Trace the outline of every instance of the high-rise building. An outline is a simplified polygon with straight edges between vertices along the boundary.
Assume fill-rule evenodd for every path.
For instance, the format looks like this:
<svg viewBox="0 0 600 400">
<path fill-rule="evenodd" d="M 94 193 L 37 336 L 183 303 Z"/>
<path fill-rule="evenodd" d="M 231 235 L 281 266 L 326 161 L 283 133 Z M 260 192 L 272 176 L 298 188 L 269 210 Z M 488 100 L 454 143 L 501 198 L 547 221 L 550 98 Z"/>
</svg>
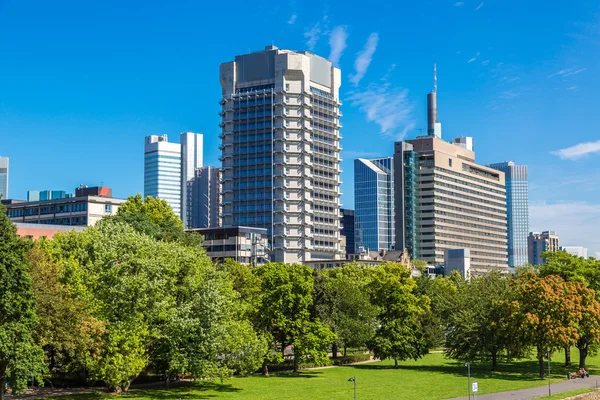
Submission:
<svg viewBox="0 0 600 400">
<path fill-rule="evenodd" d="M 577 257 L 582 257 L 586 259 L 588 258 L 588 249 L 584 247 L 580 246 L 561 246 L 560 249 L 561 250 L 565 251 L 570 254 Z"/>
<path fill-rule="evenodd" d="M 444 262 L 444 251 L 455 249 L 470 249 L 470 274 L 474 276 L 493 270 L 507 272 L 508 265 L 507 248 L 506 194 L 504 173 L 475 163 L 475 152 L 453 143 L 448 143 L 433 136 L 424 136 L 416 139 L 396 143 L 394 156 L 396 227 L 396 250 L 408 248 L 410 256 L 440 265 Z"/>
<path fill-rule="evenodd" d="M 181 198 L 181 174 L 181 144 L 168 142 L 168 135 L 152 135 L 145 138 L 144 157 L 144 196 L 156 197 L 165 200 L 172 208 L 177 215 L 181 215 L 181 207 L 182 203 Z"/>
<path fill-rule="evenodd" d="M 355 254 L 355 230 L 354 226 L 355 222 L 355 215 L 354 210 L 348 209 L 341 209 L 342 219 L 342 226 L 341 233 L 346 239 L 346 259 L 348 259 L 349 254 Z"/>
<path fill-rule="evenodd" d="M 383 250 L 390 251 L 395 249 L 394 204 L 394 180 L 393 157 L 387 157 L 369 160 L 360 158 L 354 160 L 355 230 L 355 251 L 364 250 L 378 251 Z"/>
<path fill-rule="evenodd" d="M 187 215 L 188 209 L 186 206 L 188 198 L 188 182 L 195 177 L 195 171 L 203 166 L 203 134 L 190 132 L 180 133 L 181 157 L 181 204 L 182 204 L 180 217 L 185 227 L 188 227 L 188 223 L 189 219 Z"/>
<path fill-rule="evenodd" d="M 0 199 L 8 199 L 9 171 L 9 157 L 0 157 Z"/>
<path fill-rule="evenodd" d="M 528 256 L 529 264 L 536 266 L 537 265 L 541 265 L 545 263 L 546 259 L 542 257 L 542 253 L 547 252 L 554 252 L 559 250 L 559 238 L 555 231 L 545 231 L 540 233 L 530 232 L 528 238 Z"/>
<path fill-rule="evenodd" d="M 196 229 L 199 228 L 215 228 L 220 226 L 220 190 L 220 172 L 218 168 L 210 166 L 200 168 L 196 169 L 194 177 L 187 181 L 187 227 Z"/>
<path fill-rule="evenodd" d="M 235 56 L 234 61 L 220 64 L 220 80 L 222 88 L 221 135 L 223 187 L 222 226 L 249 226 L 266 228 L 271 239 L 273 261 L 290 263 L 321 259 L 339 259 L 344 256 L 340 248 L 340 106 L 339 91 L 342 73 L 326 59 L 308 52 L 298 52 L 267 46 L 264 51 Z"/>
<path fill-rule="evenodd" d="M 501 163 L 491 164 L 490 167 L 505 173 L 508 234 L 508 263 L 511 268 L 524 265 L 528 263 L 528 247 L 527 240 L 529 229 L 528 181 L 528 167 L 524 165 L 517 165 L 511 161 Z"/>
</svg>

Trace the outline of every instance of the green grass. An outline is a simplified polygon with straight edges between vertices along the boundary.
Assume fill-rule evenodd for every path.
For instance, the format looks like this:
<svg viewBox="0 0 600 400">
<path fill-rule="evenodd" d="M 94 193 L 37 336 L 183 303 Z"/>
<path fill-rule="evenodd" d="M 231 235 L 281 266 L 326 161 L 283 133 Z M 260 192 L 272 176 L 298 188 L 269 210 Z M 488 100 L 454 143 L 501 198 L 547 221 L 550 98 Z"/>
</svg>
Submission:
<svg viewBox="0 0 600 400">
<path fill-rule="evenodd" d="M 393 360 L 354 366 L 347 366 L 318 370 L 304 371 L 298 374 L 288 373 L 277 374 L 268 377 L 258 376 L 231 379 L 222 383 L 205 383 L 189 384 L 183 383 L 169 389 L 160 388 L 141 390 L 134 390 L 122 398 L 142 400 L 159 399 L 175 400 L 196 399 L 302 399 L 352 399 L 353 385 L 348 379 L 356 375 L 358 396 L 361 400 L 390 398 L 402 400 L 427 399 L 445 399 L 467 395 L 468 385 L 464 364 L 445 359 L 443 354 L 429 354 L 421 360 L 402 362 L 397 369 L 393 367 Z M 526 360 L 510 363 L 501 363 L 498 372 L 492 372 L 487 364 L 473 364 L 471 369 L 472 379 L 479 382 L 479 394 L 507 391 L 545 385 L 547 381 L 538 379 L 538 365 L 536 360 Z M 578 367 L 564 368 L 564 355 L 556 354 L 551 366 L 553 382 L 566 380 L 567 370 L 575 371 Z M 100 394 L 89 394 L 63 397 L 62 400 L 114 400 L 116 397 Z M 600 370 L 600 357 L 588 357 L 588 369 L 593 374 Z M 572 350 L 572 361 L 575 366 L 578 361 L 577 353 Z"/>
<path fill-rule="evenodd" d="M 578 389 L 561 393 L 556 394 L 551 396 L 546 396 L 538 399 L 540 399 L 540 400 L 544 399 L 549 400 L 560 400 L 575 396 L 580 394 L 589 393 L 590 393 L 596 390 L 597 389 L 591 388 L 581 388 L 583 389 Z"/>
</svg>

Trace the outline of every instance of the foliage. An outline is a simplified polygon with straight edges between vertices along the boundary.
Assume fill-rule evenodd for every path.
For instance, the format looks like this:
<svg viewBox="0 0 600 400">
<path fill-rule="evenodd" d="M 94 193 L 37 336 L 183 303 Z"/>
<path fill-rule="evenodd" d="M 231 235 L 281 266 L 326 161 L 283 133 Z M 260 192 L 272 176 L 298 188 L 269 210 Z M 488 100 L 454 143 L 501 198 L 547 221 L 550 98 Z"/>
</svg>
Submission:
<svg viewBox="0 0 600 400">
<path fill-rule="evenodd" d="M 385 263 L 372 269 L 371 281 L 369 287 L 374 303 L 379 309 L 379 325 L 374 337 L 369 343 L 369 348 L 373 351 L 375 356 L 382 359 L 393 358 L 397 366 L 397 360 L 418 359 L 428 352 L 427 343 L 421 328 L 421 318 L 429 309 L 429 298 L 425 296 L 419 297 L 415 295 L 416 284 L 411 276 L 411 272 L 404 265 L 393 263 Z"/>
<path fill-rule="evenodd" d="M 19 393 L 25 388 L 27 378 L 36 377 L 40 383 L 44 371 L 43 352 L 41 348 L 34 340 L 37 322 L 31 278 L 28 269 L 26 258 L 26 251 L 28 246 L 16 233 L 16 228 L 6 215 L 4 207 L 0 205 L 0 399 L 4 398 L 4 389 L 7 379 L 14 393 Z"/>
<path fill-rule="evenodd" d="M 458 284 L 463 281 L 460 278 L 456 280 L 444 277 L 437 277 L 434 279 L 423 275 L 415 279 L 416 284 L 415 295 L 420 296 L 427 296 L 430 300 L 430 310 L 424 313 L 421 317 L 421 323 L 424 335 L 428 348 L 435 348 L 444 346 L 446 338 L 446 333 L 450 316 L 455 310 L 456 297 L 458 292 Z"/>
</svg>

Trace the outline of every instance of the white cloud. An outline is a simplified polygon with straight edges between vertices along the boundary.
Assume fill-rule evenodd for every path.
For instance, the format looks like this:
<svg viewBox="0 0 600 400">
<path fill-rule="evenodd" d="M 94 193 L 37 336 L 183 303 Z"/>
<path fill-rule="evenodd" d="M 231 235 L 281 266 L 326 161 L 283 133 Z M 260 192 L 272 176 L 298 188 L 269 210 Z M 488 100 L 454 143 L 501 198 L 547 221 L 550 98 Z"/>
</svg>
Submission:
<svg viewBox="0 0 600 400">
<path fill-rule="evenodd" d="M 295 22 L 297 18 L 297 14 L 292 14 L 294 15 L 291 15 L 288 21 L 288 24 L 293 25 Z"/>
<path fill-rule="evenodd" d="M 561 149 L 550 153 L 556 155 L 560 158 L 563 159 L 573 160 L 589 155 L 589 154 L 600 153 L 600 139 L 599 141 L 582 143 L 573 146 Z"/>
<path fill-rule="evenodd" d="M 409 102 L 407 89 L 393 87 L 387 83 L 378 85 L 374 84 L 369 85 L 368 89 L 364 91 L 352 93 L 348 98 L 352 105 L 361 109 L 366 115 L 367 121 L 375 123 L 379 125 L 381 134 L 386 137 L 395 140 L 402 140 L 410 130 L 416 127 L 412 113 L 414 108 Z"/>
<path fill-rule="evenodd" d="M 474 57 L 470 59 L 466 62 L 469 63 L 476 61 L 476 58 Z"/>
<path fill-rule="evenodd" d="M 337 66 L 340 58 L 344 50 L 347 46 L 346 42 L 348 35 L 344 26 L 338 26 L 334 28 L 330 35 L 329 42 L 331 49 L 329 58 L 332 63 Z"/>
<path fill-rule="evenodd" d="M 588 248 L 590 254 L 600 253 L 600 236 L 597 235 L 597 227 L 600 226 L 600 204 L 591 204 L 584 202 L 565 202 L 552 204 L 543 203 L 531 204 L 529 208 L 530 212 L 530 231 L 538 231 L 552 230 L 557 232 L 559 239 L 561 245 L 570 245 L 583 246 Z"/>
<path fill-rule="evenodd" d="M 568 87 L 567 90 L 573 90 L 577 89 L 577 86 L 575 85 Z"/>
<path fill-rule="evenodd" d="M 480 63 L 484 66 L 488 65 L 489 64 L 489 60 L 485 60 Z"/>
<path fill-rule="evenodd" d="M 548 78 L 551 78 L 557 76 L 566 77 L 578 74 L 587 70 L 587 68 L 582 68 L 578 69 L 572 68 L 569 68 L 560 70 L 559 71 L 548 76 Z"/>
<path fill-rule="evenodd" d="M 327 24 L 328 16 L 324 15 L 322 19 L 318 21 L 315 25 L 305 31 L 304 36 L 307 39 L 306 44 L 309 50 L 313 51 L 315 47 L 323 32 L 324 26 Z"/>
<path fill-rule="evenodd" d="M 477 11 L 483 7 L 484 3 L 485 2 L 480 3 L 475 9 L 475 11 Z"/>
<path fill-rule="evenodd" d="M 464 6 L 464 2 L 460 1 L 456 2 L 454 4 L 455 7 L 460 7 Z"/>
<path fill-rule="evenodd" d="M 508 90 L 501 92 L 501 93 L 499 97 L 503 99 L 512 99 L 520 96 L 521 93 L 520 92 L 516 92 L 513 90 Z"/>
<path fill-rule="evenodd" d="M 349 80 L 356 86 L 365 75 L 370 64 L 372 60 L 373 55 L 377 47 L 379 39 L 378 33 L 371 33 L 363 49 L 358 53 L 355 61 L 354 66 L 356 72 L 354 75 L 350 75 Z"/>
<path fill-rule="evenodd" d="M 505 81 L 508 83 L 510 83 L 516 81 L 520 79 L 520 77 L 512 77 L 514 78 L 510 78 Z"/>
</svg>

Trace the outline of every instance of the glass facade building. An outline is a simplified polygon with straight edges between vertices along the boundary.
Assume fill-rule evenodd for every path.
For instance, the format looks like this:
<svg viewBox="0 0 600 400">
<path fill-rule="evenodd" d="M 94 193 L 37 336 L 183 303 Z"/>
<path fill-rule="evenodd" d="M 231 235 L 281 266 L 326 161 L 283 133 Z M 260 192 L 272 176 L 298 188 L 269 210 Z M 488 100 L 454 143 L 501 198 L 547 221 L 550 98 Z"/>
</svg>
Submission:
<svg viewBox="0 0 600 400">
<path fill-rule="evenodd" d="M 393 157 L 370 159 L 354 159 L 355 221 L 355 253 L 369 250 L 378 251 L 383 250 L 392 251 L 395 247 L 394 208 L 394 180 Z"/>
<path fill-rule="evenodd" d="M 9 165 L 9 157 L 0 157 L 0 199 L 8 199 L 8 195 Z"/>
<path fill-rule="evenodd" d="M 489 167 L 504 172 L 506 185 L 507 222 L 508 226 L 508 263 L 511 268 L 524 265 L 528 263 L 528 242 L 529 224 L 528 191 L 528 167 L 524 165 L 517 165 L 511 161 L 493 164 Z"/>
<path fill-rule="evenodd" d="M 220 226 L 220 187 L 219 178 L 220 174 L 219 169 L 211 166 L 196 169 L 194 177 L 187 182 L 187 228 L 215 228 Z"/>
<path fill-rule="evenodd" d="M 177 215 L 181 215 L 181 207 L 182 203 L 181 198 L 181 145 L 176 143 L 169 143 L 167 135 L 158 136 L 153 135 L 145 138 L 144 159 L 144 197 L 149 196 L 165 200 L 172 208 Z"/>
<path fill-rule="evenodd" d="M 354 226 L 355 222 L 355 217 L 354 210 L 346 209 L 341 209 L 342 219 L 342 228 L 341 232 L 346 238 L 346 258 L 348 258 L 349 254 L 353 254 L 355 250 L 355 230 Z"/>
</svg>

